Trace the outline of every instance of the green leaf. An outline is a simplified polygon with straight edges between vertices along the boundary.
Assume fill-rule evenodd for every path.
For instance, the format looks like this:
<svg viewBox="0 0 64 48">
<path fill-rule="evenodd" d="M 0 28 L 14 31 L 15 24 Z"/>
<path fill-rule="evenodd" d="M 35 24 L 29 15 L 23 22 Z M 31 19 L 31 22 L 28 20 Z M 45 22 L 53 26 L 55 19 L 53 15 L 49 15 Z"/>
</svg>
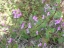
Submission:
<svg viewBox="0 0 64 48">
<path fill-rule="evenodd" d="M 37 35 L 35 39 L 37 40 L 41 38 L 39 35 L 38 36 Z"/>
<path fill-rule="evenodd" d="M 51 33 L 54 33 L 55 29 L 53 28 L 49 28 L 48 26 L 48 29 L 46 31 L 46 38 L 48 38 L 48 40 L 51 36 L 50 32 Z"/>
<path fill-rule="evenodd" d="M 54 33 L 55 29 L 56 28 L 49 28 L 48 26 L 47 32 L 52 33 Z"/>
<path fill-rule="evenodd" d="M 16 32 L 11 32 L 11 38 L 15 38 L 17 36 Z"/>
<path fill-rule="evenodd" d="M 62 16 L 62 12 L 61 11 L 57 11 L 54 16 L 54 18 L 60 18 Z"/>
<path fill-rule="evenodd" d="M 48 33 L 46 33 L 46 39 L 49 39 L 50 38 L 50 34 Z"/>
<path fill-rule="evenodd" d="M 14 43 L 12 43 L 8 45 L 8 48 L 18 48 L 18 44 Z"/>
<path fill-rule="evenodd" d="M 46 22 L 41 25 L 41 26 L 46 27 L 47 26 Z"/>
<path fill-rule="evenodd" d="M 14 44 L 13 48 L 18 48 L 18 44 Z"/>
<path fill-rule="evenodd" d="M 64 42 L 64 38 L 62 37 L 61 36 L 58 40 L 60 44 L 61 43 Z"/>
<path fill-rule="evenodd" d="M 57 4 L 61 3 L 61 0 L 56 0 L 56 3 L 59 3 Z"/>
<path fill-rule="evenodd" d="M 53 15 L 55 12 L 55 10 L 50 10 L 50 14 Z"/>
<path fill-rule="evenodd" d="M 29 35 L 24 32 L 21 33 L 23 38 L 26 39 L 30 37 Z"/>
<path fill-rule="evenodd" d="M 21 24 L 24 19 L 25 18 L 18 18 L 17 21 L 18 24 Z"/>
<path fill-rule="evenodd" d="M 0 48 L 5 48 L 6 46 L 6 38 L 2 38 L 4 39 L 0 42 Z"/>
</svg>

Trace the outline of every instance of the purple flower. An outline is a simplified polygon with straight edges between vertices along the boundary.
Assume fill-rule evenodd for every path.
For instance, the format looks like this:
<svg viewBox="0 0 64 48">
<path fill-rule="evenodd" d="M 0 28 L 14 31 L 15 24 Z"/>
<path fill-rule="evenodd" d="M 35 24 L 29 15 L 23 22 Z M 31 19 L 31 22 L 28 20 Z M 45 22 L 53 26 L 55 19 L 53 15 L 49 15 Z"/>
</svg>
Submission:
<svg viewBox="0 0 64 48">
<path fill-rule="evenodd" d="M 57 20 L 55 20 L 55 25 L 60 23 L 62 20 L 62 18 L 61 18 Z"/>
<path fill-rule="evenodd" d="M 2 22 L 2 26 L 5 26 L 4 22 L 3 24 Z"/>
<path fill-rule="evenodd" d="M 50 12 L 47 12 L 47 16 L 51 15 L 50 14 Z"/>
<path fill-rule="evenodd" d="M 42 19 L 44 19 L 44 15 L 43 14 Z"/>
<path fill-rule="evenodd" d="M 62 19 L 63 18 L 60 18 L 60 22 Z"/>
<path fill-rule="evenodd" d="M 39 42 L 38 47 L 42 46 L 42 43 L 40 43 Z"/>
<path fill-rule="evenodd" d="M 44 7 L 44 12 L 45 12 L 49 9 L 50 9 L 52 8 L 48 5 L 50 4 L 46 4 Z"/>
<path fill-rule="evenodd" d="M 60 25 L 57 29 L 57 31 L 60 30 Z"/>
<path fill-rule="evenodd" d="M 31 28 L 31 23 L 28 23 L 28 28 Z"/>
<path fill-rule="evenodd" d="M 18 9 L 17 10 L 13 10 L 12 13 L 15 19 L 16 18 L 20 18 L 22 15 L 21 11 Z"/>
<path fill-rule="evenodd" d="M 55 25 L 60 23 L 60 20 L 55 20 Z"/>
<path fill-rule="evenodd" d="M 44 47 L 45 46 L 48 44 L 44 43 Z"/>
<path fill-rule="evenodd" d="M 38 31 L 36 31 L 36 35 L 38 35 Z"/>
<path fill-rule="evenodd" d="M 21 25 L 21 29 L 23 29 L 25 24 L 25 23 L 24 21 Z"/>
<path fill-rule="evenodd" d="M 26 31 L 29 35 L 29 29 L 27 27 Z"/>
<path fill-rule="evenodd" d="M 0 21 L 1 25 L 4 26 L 5 26 L 5 21 L 1 20 L 3 21 Z"/>
<path fill-rule="evenodd" d="M 8 41 L 8 43 L 11 43 L 13 39 L 11 37 Z"/>
<path fill-rule="evenodd" d="M 47 44 L 45 42 L 44 45 L 42 48 L 45 48 Z"/>
<path fill-rule="evenodd" d="M 37 22 L 38 22 L 38 17 L 34 16 L 33 15 L 33 20 Z"/>
</svg>

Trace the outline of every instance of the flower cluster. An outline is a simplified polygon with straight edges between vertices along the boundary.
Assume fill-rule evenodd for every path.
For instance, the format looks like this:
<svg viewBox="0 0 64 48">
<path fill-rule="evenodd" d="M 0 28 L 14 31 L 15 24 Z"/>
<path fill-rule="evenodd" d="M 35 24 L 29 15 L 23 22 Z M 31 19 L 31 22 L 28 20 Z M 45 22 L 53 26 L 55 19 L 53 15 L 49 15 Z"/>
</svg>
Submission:
<svg viewBox="0 0 64 48">
<path fill-rule="evenodd" d="M 22 47 L 19 48 L 23 48 L 23 47 L 26 48 L 26 47 L 22 46 L 25 45 L 26 42 L 26 46 L 29 46 L 30 45 L 32 47 L 32 44 L 33 46 L 38 46 L 36 48 L 47 48 L 49 43 L 51 46 L 54 46 L 54 43 L 56 46 L 57 44 L 61 44 L 61 42 L 63 42 L 63 37 L 64 37 L 64 22 L 63 22 L 64 21 L 63 18 L 59 16 L 62 16 L 61 14 L 63 13 L 59 10 L 60 7 L 59 6 L 58 4 L 59 4 L 59 1 L 57 1 L 57 2 L 56 1 L 53 2 L 53 1 L 50 0 L 41 0 L 41 1 L 36 0 L 38 1 L 32 0 L 31 2 L 26 0 L 24 1 L 16 2 L 16 1 L 13 1 L 17 3 L 14 3 L 12 4 L 13 7 L 10 7 L 11 5 L 9 6 L 10 8 L 9 9 L 15 8 L 15 9 L 12 10 L 12 18 L 10 18 L 10 16 L 9 17 L 7 13 L 3 12 L 2 13 L 5 13 L 5 16 L 2 16 L 0 12 L 0 15 L 2 17 L 2 19 L 0 18 L 1 21 L 0 21 L 0 32 L 1 32 L 0 34 L 2 34 L 0 36 L 3 35 L 2 37 L 6 37 L 4 39 L 1 39 L 2 41 L 1 43 L 3 43 L 4 42 L 4 44 L 6 44 L 6 46 L 8 48 L 12 47 L 12 48 L 15 48 L 15 47 L 18 48 L 17 46 L 19 45 L 20 46 L 20 43 Z M 16 5 L 13 5 L 14 4 L 18 3 L 18 6 L 16 7 Z M 5 6 L 7 6 L 7 3 L 5 2 Z M 5 9 L 6 9 L 6 11 L 8 12 L 8 9 L 6 9 L 7 7 Z M 3 45 L 3 44 L 0 45 L 1 46 L 1 48 L 3 48 L 1 45 Z M 21 44 L 21 41 L 22 41 L 22 44 Z M 51 48 L 54 48 L 54 47 L 51 47 Z M 16 8 L 18 8 L 17 10 Z M 11 12 L 9 12 L 10 14 Z M 34 40 L 34 42 L 32 40 Z M 11 44 L 13 44 L 12 46 Z M 5 21 L 7 21 L 5 22 Z M 1 31 L 1 30 L 3 30 Z M 52 36 L 54 36 L 52 37 Z M 43 39 L 43 38 L 45 38 Z M 7 41 L 5 42 L 5 41 Z M 16 42 L 16 41 L 18 41 Z M 60 41 L 62 41 L 60 42 Z M 27 43 L 29 43 L 27 44 Z M 8 45 L 9 44 L 9 46 Z M 9 47 L 9 46 L 11 46 Z M 12 2 L 11 3 L 12 3 Z M 35 2 L 36 2 L 36 3 Z M 56 2 L 56 3 L 55 2 Z M 3 8 L 2 8 L 3 9 Z M 6 15 L 7 14 L 7 15 Z M 60 17 L 60 18 L 59 17 Z M 59 18 L 59 19 L 58 19 Z M 8 24 L 9 23 L 9 24 Z M 4 34 L 4 35 L 3 35 Z M 63 36 L 63 37 L 62 37 Z M 51 44 L 52 44 L 52 45 Z M 27 48 L 28 48 L 28 47 Z M 35 47 L 34 48 L 35 48 Z"/>
<path fill-rule="evenodd" d="M 12 10 L 12 15 L 13 13 L 14 18 L 20 18 L 22 15 L 21 11 L 18 9 L 14 10 Z"/>
<path fill-rule="evenodd" d="M 38 45 L 38 47 L 46 48 L 46 44 L 47 45 L 45 42 L 43 46 L 42 44 L 41 41 Z"/>
</svg>

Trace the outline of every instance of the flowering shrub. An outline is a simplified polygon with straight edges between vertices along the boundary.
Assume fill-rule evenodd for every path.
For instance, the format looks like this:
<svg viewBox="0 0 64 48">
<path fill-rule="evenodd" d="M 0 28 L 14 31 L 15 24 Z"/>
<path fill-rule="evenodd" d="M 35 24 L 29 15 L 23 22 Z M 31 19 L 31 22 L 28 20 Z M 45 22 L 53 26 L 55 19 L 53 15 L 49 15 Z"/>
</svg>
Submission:
<svg viewBox="0 0 64 48">
<path fill-rule="evenodd" d="M 63 47 L 64 45 L 64 23 L 63 16 L 61 8 L 61 5 L 62 1 L 60 0 L 17 0 L 19 1 L 15 0 L 10 0 L 6 1 L 8 0 L 3 1 L 1 0 L 2 3 L 0 4 L 1 8 L 0 17 L 1 15 L 0 19 L 0 23 L 1 21 L 0 26 L 0 33 L 1 31 L 0 35 L 0 39 L 1 37 L 0 42 L 0 48 L 25 48 L 23 47 L 19 47 L 19 44 L 23 43 L 22 44 L 23 46 L 24 44 L 26 48 L 44 48 L 48 47 L 51 48 L 49 47 L 59 48 L 60 46 Z M 34 42 L 33 40 L 34 38 Z M 27 44 L 26 46 L 25 44 Z M 6 5 L 3 5 L 4 4 Z"/>
</svg>

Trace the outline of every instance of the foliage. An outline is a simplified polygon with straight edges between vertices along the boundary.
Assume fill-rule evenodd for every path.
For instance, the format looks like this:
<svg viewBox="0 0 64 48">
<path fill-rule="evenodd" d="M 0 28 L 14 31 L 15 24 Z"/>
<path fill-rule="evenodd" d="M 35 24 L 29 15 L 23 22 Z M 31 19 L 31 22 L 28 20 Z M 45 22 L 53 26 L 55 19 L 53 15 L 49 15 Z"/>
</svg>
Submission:
<svg viewBox="0 0 64 48">
<path fill-rule="evenodd" d="M 63 29 L 64 25 L 63 19 L 62 15 L 63 16 L 60 5 L 61 5 L 61 0 L 54 0 L 56 1 L 52 0 L 44 0 L 46 1 L 42 0 L 5 0 L 3 1 L 1 0 L 0 3 L 1 1 L 0 6 L 0 15 L 1 13 L 0 17 L 1 15 L 0 19 L 0 23 L 1 21 L 0 26 L 0 37 L 2 37 L 0 41 L 0 47 L 3 48 L 8 47 L 9 48 L 13 47 L 11 48 L 18 48 L 18 42 L 20 42 L 20 40 L 24 39 L 29 41 L 31 38 L 36 38 L 34 39 L 39 40 L 41 38 L 45 38 L 42 40 L 45 40 L 45 42 L 42 41 L 42 43 L 43 45 L 46 41 L 46 44 L 51 44 L 48 42 L 52 42 L 53 45 L 53 43 L 57 45 L 57 44 L 61 44 L 61 46 L 64 42 L 63 39 L 64 41 L 64 33 Z M 38 48 L 36 44 L 35 48 Z M 33 46 L 28 47 L 31 48 L 33 48 Z M 13 39 L 10 39 L 11 38 Z"/>
</svg>

